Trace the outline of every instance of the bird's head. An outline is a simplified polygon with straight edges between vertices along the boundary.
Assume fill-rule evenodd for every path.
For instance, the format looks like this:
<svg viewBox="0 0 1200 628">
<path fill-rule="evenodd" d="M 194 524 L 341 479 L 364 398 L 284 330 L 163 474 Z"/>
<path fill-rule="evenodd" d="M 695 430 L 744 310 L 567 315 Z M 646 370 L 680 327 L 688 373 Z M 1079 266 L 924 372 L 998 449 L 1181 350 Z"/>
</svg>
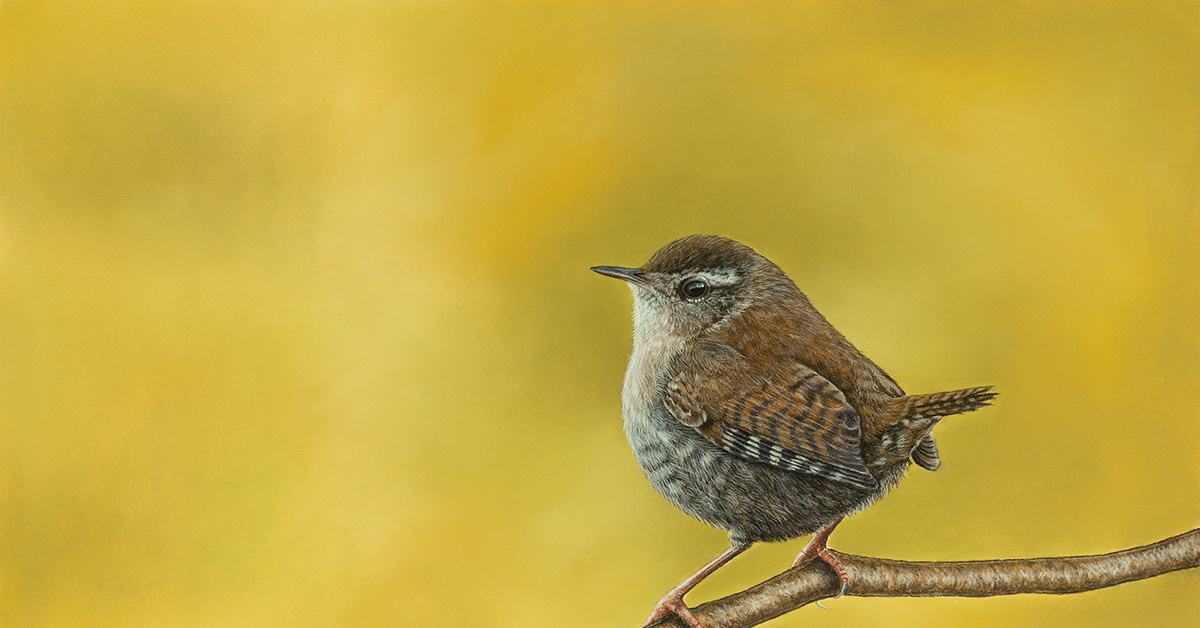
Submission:
<svg viewBox="0 0 1200 628">
<path fill-rule="evenodd" d="M 708 235 L 694 235 L 677 240 L 665 246 L 640 268 L 605 266 L 592 267 L 595 272 L 626 281 L 634 295 L 634 331 L 636 340 L 654 342 L 683 341 L 694 338 L 705 332 L 718 329 L 750 308 L 771 302 L 771 296 L 795 287 L 775 265 L 749 247 L 726 238 Z"/>
</svg>

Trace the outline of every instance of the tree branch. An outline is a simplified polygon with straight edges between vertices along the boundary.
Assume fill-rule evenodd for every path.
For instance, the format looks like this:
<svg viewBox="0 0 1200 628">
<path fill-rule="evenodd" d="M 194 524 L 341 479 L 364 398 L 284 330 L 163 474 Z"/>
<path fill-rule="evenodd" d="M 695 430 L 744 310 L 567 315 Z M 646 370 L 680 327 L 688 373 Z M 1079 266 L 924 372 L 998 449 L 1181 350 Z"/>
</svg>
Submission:
<svg viewBox="0 0 1200 628">
<path fill-rule="evenodd" d="M 886 597 L 907 596 L 941 596 L 980 597 L 1029 593 L 1065 594 L 1098 589 L 1179 570 L 1200 566 L 1200 532 L 1200 528 L 1148 545 L 1102 555 L 1070 557 L 956 562 L 915 562 L 873 558 L 835 552 L 850 573 L 846 595 Z M 814 560 L 744 591 L 699 606 L 694 611 L 706 628 L 743 628 L 758 624 L 823 598 L 834 596 L 841 587 L 831 569 L 822 561 Z M 654 624 L 660 627 L 686 627 L 676 616 Z"/>
</svg>

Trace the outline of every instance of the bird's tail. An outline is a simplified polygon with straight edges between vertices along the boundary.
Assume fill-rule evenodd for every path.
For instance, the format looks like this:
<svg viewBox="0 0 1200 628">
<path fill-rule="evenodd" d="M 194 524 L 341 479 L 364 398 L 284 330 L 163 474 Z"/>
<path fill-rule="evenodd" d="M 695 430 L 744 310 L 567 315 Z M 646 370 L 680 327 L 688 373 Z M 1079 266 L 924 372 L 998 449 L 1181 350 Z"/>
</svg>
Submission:
<svg viewBox="0 0 1200 628">
<path fill-rule="evenodd" d="M 910 454 L 914 462 L 929 470 L 936 470 L 940 465 L 940 458 L 934 438 L 930 432 L 937 423 L 945 416 L 974 411 L 989 405 L 996 395 L 991 386 L 983 386 L 944 392 L 899 397 L 893 400 L 890 416 L 895 417 L 891 441 L 898 445 L 905 443 L 916 443 L 910 452 L 901 452 L 906 459 Z"/>
<path fill-rule="evenodd" d="M 916 420 L 931 419 L 973 411 L 991 405 L 991 400 L 997 396 L 990 385 L 952 391 L 899 397 L 892 402 L 896 407 L 893 415 L 901 419 Z"/>
</svg>

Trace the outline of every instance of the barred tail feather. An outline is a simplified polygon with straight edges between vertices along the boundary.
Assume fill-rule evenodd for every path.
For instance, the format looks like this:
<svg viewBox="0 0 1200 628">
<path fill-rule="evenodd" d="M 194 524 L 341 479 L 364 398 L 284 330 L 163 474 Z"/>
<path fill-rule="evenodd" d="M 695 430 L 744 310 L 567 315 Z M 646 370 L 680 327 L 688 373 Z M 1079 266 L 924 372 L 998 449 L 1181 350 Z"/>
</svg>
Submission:
<svg viewBox="0 0 1200 628">
<path fill-rule="evenodd" d="M 889 432 L 893 432 L 890 441 L 898 445 L 905 443 L 917 443 L 911 450 L 895 452 L 902 457 L 911 457 L 916 464 L 931 471 L 937 470 L 941 463 L 938 449 L 931 430 L 945 416 L 973 411 L 989 405 L 996 395 L 991 386 L 984 386 L 945 392 L 899 397 L 893 401 L 894 407 L 891 414 L 897 420 Z"/>
<path fill-rule="evenodd" d="M 895 415 L 903 419 L 928 419 L 974 411 L 990 405 L 998 393 L 992 392 L 992 386 L 983 386 L 952 391 L 901 397 L 895 400 L 901 406 Z"/>
</svg>

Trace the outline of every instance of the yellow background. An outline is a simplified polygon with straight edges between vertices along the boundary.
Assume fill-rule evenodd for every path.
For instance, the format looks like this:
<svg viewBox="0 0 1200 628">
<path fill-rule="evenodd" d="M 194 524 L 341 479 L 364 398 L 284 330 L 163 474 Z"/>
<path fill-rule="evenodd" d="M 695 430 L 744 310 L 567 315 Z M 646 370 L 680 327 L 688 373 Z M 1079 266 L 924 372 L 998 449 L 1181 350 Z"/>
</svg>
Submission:
<svg viewBox="0 0 1200 628">
<path fill-rule="evenodd" d="M 945 465 L 936 475 L 918 469 L 886 500 L 842 525 L 831 544 L 842 551 L 914 559 L 959 559 L 1101 552 L 1154 541 L 1200 523 L 1200 130 L 1200 5 L 1196 3 L 960 3 L 518 4 L 99 2 L 0 1 L 0 410 L 0 622 L 5 626 L 638 626 L 662 592 L 724 548 L 725 536 L 672 509 L 640 476 L 620 430 L 619 387 L 629 346 L 629 292 L 586 269 L 593 264 L 639 265 L 670 239 L 702 231 L 742 239 L 782 265 L 836 325 L 912 392 L 994 383 L 1002 393 L 995 408 L 948 420 L 938 429 Z M 845 599 L 778 619 L 774 626 L 1198 626 L 1200 574 L 1193 571 L 1077 596 L 987 599 Z M 695 590 L 694 603 L 723 595 L 781 572 L 803 542 L 757 547 Z"/>
</svg>

